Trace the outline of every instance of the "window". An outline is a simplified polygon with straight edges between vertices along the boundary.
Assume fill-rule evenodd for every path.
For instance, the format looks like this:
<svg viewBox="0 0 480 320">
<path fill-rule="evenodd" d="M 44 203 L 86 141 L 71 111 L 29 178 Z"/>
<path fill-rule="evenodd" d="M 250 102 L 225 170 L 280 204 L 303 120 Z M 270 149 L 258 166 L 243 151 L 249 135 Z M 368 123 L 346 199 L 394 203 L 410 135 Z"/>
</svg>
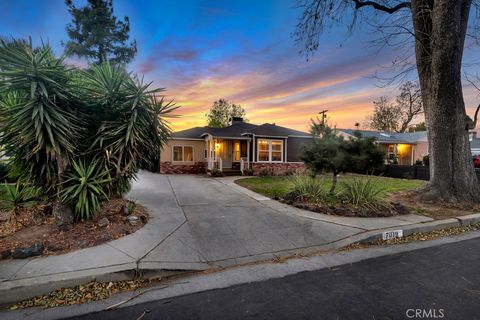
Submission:
<svg viewBox="0 0 480 320">
<path fill-rule="evenodd" d="M 258 161 L 261 162 L 283 162 L 283 140 L 257 139 Z"/>
<path fill-rule="evenodd" d="M 235 142 L 234 149 L 234 161 L 240 161 L 240 142 Z"/>
<path fill-rule="evenodd" d="M 258 144 L 257 142 L 258 148 L 258 161 L 269 161 L 269 140 L 265 140 L 261 139 L 263 140 L 258 140 Z"/>
<path fill-rule="evenodd" d="M 207 159 L 208 155 L 208 150 L 206 149 L 204 149 L 204 158 Z"/>
<path fill-rule="evenodd" d="M 282 149 L 283 141 L 271 141 L 271 161 L 282 161 Z"/>
<path fill-rule="evenodd" d="M 193 162 L 193 146 L 173 146 L 173 161 L 176 162 Z"/>
</svg>

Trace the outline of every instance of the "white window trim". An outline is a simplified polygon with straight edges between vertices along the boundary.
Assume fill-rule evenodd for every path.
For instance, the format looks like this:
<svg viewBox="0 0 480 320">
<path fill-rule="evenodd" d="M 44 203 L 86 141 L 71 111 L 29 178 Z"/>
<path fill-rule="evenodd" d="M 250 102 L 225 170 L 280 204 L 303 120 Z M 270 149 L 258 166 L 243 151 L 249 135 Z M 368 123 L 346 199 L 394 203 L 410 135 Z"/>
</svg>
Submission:
<svg viewBox="0 0 480 320">
<path fill-rule="evenodd" d="M 258 138 L 255 145 L 257 150 L 256 156 L 257 158 L 257 162 L 262 163 L 283 163 L 284 161 L 284 147 L 285 143 L 284 140 L 280 139 L 272 139 Z M 260 150 L 258 146 L 259 142 L 259 140 L 267 140 L 269 148 L 268 147 L 269 160 L 267 161 L 261 161 L 259 157 Z M 281 151 L 280 149 L 281 155 L 281 161 L 272 161 L 272 143 L 273 141 L 277 141 L 281 142 Z"/>
<path fill-rule="evenodd" d="M 183 163 L 193 163 L 195 158 L 195 149 L 193 145 L 173 145 L 172 148 L 172 162 L 178 163 L 182 162 Z M 191 147 L 192 149 L 192 161 L 185 161 L 184 158 L 184 148 L 187 147 Z M 182 158 L 182 159 L 183 160 L 179 161 L 174 160 L 174 148 L 177 147 L 181 147 L 182 149 L 182 154 L 181 152 Z"/>
</svg>

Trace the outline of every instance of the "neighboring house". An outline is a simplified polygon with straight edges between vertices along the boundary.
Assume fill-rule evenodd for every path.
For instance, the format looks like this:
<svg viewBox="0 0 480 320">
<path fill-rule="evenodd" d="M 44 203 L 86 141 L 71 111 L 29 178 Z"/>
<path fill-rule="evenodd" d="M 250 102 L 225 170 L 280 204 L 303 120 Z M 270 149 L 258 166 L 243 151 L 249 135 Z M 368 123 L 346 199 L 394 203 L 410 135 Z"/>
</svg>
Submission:
<svg viewBox="0 0 480 320">
<path fill-rule="evenodd" d="M 469 137 L 471 152 L 473 156 L 480 155 L 480 138 L 477 137 L 477 133 L 476 131 L 472 131 L 469 133 Z"/>
<path fill-rule="evenodd" d="M 425 155 L 428 155 L 428 143 L 426 131 L 407 133 L 398 133 L 377 131 L 359 130 L 359 131 L 363 137 L 373 137 L 380 146 L 385 152 L 388 163 L 394 163 L 396 158 L 399 165 L 414 165 L 416 160 L 422 160 Z M 355 136 L 355 129 L 337 129 L 338 133 L 346 138 Z"/>
<path fill-rule="evenodd" d="M 300 149 L 303 144 L 310 143 L 312 138 L 309 133 L 299 131 L 267 123 L 259 125 L 244 122 L 242 118 L 234 117 L 226 128 L 197 127 L 173 133 L 161 152 L 160 161 L 160 173 L 202 173 L 215 168 L 224 171 L 239 174 L 245 169 L 251 169 L 254 174 L 258 174 L 264 168 L 271 170 L 274 175 L 282 175 L 299 169 L 303 169 L 304 165 L 299 158 Z"/>
</svg>

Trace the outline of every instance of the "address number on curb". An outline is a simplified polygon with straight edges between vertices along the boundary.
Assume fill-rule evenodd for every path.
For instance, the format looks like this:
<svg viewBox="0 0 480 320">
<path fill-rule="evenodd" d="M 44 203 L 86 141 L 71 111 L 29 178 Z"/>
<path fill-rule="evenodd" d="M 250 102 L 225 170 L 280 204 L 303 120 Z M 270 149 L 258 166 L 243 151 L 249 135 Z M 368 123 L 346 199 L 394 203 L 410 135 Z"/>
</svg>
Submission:
<svg viewBox="0 0 480 320">
<path fill-rule="evenodd" d="M 403 237 L 403 230 L 394 230 L 392 231 L 387 231 L 382 233 L 382 240 L 388 240 L 392 239 L 399 238 Z"/>
</svg>

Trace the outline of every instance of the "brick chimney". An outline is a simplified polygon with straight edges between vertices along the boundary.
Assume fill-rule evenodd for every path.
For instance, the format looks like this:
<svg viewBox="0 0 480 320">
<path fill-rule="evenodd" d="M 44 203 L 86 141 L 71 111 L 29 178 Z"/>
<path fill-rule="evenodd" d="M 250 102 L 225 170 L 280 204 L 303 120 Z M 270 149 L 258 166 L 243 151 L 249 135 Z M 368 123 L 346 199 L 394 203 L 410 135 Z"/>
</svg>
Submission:
<svg viewBox="0 0 480 320">
<path fill-rule="evenodd" d="M 230 117 L 229 122 L 229 124 L 230 126 L 238 123 L 242 123 L 244 122 L 242 117 Z"/>
</svg>

